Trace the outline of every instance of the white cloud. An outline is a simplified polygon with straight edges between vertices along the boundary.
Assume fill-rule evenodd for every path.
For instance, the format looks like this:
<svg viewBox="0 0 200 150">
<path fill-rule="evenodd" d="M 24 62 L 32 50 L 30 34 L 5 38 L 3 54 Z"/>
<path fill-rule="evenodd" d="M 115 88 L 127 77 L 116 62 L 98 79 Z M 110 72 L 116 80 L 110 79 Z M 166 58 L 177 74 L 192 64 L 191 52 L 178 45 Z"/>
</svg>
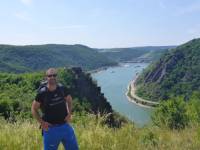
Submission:
<svg viewBox="0 0 200 150">
<path fill-rule="evenodd" d="M 29 15 L 25 12 L 16 12 L 14 15 L 17 19 L 28 22 L 31 22 L 32 21 Z"/>
<path fill-rule="evenodd" d="M 21 3 L 25 5 L 30 6 L 33 2 L 33 0 L 20 0 Z"/>
<path fill-rule="evenodd" d="M 86 28 L 86 26 L 84 25 L 66 25 L 64 26 L 57 26 L 47 27 L 47 29 L 52 30 L 61 30 L 74 29 L 79 29 Z"/>
</svg>

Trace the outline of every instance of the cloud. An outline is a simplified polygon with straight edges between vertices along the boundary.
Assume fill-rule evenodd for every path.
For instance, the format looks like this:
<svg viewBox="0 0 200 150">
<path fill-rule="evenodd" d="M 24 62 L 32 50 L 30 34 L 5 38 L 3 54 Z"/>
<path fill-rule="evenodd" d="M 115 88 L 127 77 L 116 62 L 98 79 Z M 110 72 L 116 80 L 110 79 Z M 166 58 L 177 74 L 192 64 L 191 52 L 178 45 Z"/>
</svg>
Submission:
<svg viewBox="0 0 200 150">
<path fill-rule="evenodd" d="M 84 25 L 66 25 L 64 26 L 57 26 L 47 27 L 47 29 L 52 30 L 61 30 L 74 29 L 80 29 L 88 27 Z"/>
<path fill-rule="evenodd" d="M 20 20 L 28 22 L 31 22 L 32 20 L 29 15 L 25 12 L 18 12 L 14 14 L 15 17 Z"/>
<path fill-rule="evenodd" d="M 20 0 L 21 3 L 28 6 L 32 5 L 33 1 L 34 0 Z"/>
</svg>

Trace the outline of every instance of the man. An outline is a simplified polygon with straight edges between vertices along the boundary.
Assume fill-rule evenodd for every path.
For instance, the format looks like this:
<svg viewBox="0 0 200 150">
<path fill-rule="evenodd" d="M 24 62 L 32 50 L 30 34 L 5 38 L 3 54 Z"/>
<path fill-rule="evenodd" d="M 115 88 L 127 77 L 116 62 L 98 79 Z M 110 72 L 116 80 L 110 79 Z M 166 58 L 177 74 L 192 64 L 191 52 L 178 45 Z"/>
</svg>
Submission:
<svg viewBox="0 0 200 150">
<path fill-rule="evenodd" d="M 56 69 L 52 68 L 51 68 L 46 71 L 46 72 L 47 85 L 41 88 L 37 94 L 35 99 L 32 104 L 32 113 L 33 115 L 37 120 L 40 124 L 42 129 L 43 134 L 43 138 L 44 150 L 57 150 L 59 143 L 62 142 L 66 150 L 78 150 L 78 148 L 77 141 L 75 136 L 74 131 L 70 124 L 71 119 L 72 103 L 72 98 L 65 88 L 57 83 L 57 78 L 56 80 L 57 73 Z M 39 109 L 41 109 L 43 114 L 42 119 L 39 114 Z"/>
</svg>

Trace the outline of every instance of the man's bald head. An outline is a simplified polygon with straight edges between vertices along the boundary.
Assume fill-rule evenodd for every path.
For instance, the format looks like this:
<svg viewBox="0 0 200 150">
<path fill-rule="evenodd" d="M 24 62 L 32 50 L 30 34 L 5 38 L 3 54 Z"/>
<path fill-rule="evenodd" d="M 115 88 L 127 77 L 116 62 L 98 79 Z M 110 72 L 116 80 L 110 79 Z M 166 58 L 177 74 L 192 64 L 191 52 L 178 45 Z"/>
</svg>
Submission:
<svg viewBox="0 0 200 150">
<path fill-rule="evenodd" d="M 49 68 L 46 72 L 46 76 L 54 74 L 57 74 L 57 70 L 54 68 Z"/>
<path fill-rule="evenodd" d="M 57 70 L 54 68 L 49 68 L 46 72 L 46 78 L 47 80 L 49 85 L 55 85 L 57 82 L 56 75 L 57 77 Z"/>
</svg>

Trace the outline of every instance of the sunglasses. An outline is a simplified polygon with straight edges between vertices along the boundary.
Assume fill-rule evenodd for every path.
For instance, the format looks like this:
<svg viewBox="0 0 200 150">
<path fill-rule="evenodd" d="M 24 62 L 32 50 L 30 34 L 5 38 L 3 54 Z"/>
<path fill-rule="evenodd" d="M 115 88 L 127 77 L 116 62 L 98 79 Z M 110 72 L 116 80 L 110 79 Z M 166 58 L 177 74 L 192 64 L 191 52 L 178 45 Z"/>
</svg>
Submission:
<svg viewBox="0 0 200 150">
<path fill-rule="evenodd" d="M 50 78 L 51 77 L 56 77 L 58 75 L 56 74 L 51 74 L 46 76 Z"/>
</svg>

